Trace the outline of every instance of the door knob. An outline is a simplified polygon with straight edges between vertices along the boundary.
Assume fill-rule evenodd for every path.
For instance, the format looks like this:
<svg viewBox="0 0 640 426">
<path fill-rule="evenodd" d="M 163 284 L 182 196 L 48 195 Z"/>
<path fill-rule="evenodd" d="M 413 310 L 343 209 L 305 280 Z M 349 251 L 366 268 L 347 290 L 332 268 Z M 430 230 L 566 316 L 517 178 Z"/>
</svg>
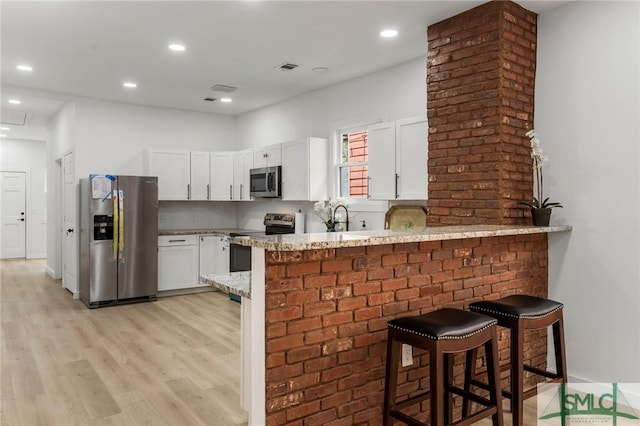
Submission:
<svg viewBox="0 0 640 426">
<path fill-rule="evenodd" d="M 22 212 L 19 214 L 23 215 L 26 213 Z"/>
<path fill-rule="evenodd" d="M 65 231 L 68 233 L 73 233 L 74 231 L 75 230 L 70 228 Z"/>
<path fill-rule="evenodd" d="M 24 222 L 26 220 L 24 218 L 21 218 L 17 220 L 20 221 Z"/>
</svg>

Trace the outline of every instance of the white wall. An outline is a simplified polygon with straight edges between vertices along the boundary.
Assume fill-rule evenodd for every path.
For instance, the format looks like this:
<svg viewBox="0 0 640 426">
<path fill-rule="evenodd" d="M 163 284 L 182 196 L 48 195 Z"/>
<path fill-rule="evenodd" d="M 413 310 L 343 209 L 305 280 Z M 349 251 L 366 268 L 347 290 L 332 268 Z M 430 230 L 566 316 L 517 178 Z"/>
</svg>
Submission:
<svg viewBox="0 0 640 426">
<path fill-rule="evenodd" d="M 47 143 L 47 180 L 48 184 L 47 197 L 47 262 L 46 269 L 51 278 L 58 279 L 62 277 L 61 226 L 62 191 L 60 186 L 61 178 L 61 164 L 58 158 L 75 147 L 76 119 L 76 107 L 75 103 L 66 103 L 50 122 Z"/>
<path fill-rule="evenodd" d="M 294 98 L 242 115 L 238 117 L 238 138 L 240 147 L 246 148 L 290 141 L 312 136 L 328 138 L 332 145 L 336 129 L 378 120 L 386 121 L 418 116 L 426 117 L 426 56 L 400 65 Z M 321 232 L 325 229 L 319 219 L 313 215 L 313 203 L 277 203 L 266 201 L 260 201 L 238 206 L 238 226 L 253 229 L 262 227 L 261 222 L 265 212 L 295 212 L 299 209 L 306 213 L 307 232 Z M 382 229 L 384 225 L 384 213 L 388 203 L 380 203 L 381 207 L 375 212 L 358 211 L 358 207 L 352 207 L 351 230 L 363 228 L 360 220 L 366 220 L 367 229 Z"/>
<path fill-rule="evenodd" d="M 47 250 L 46 238 L 47 224 L 46 195 L 45 190 L 46 162 L 46 148 L 44 140 L 30 140 L 4 139 L 0 142 L 0 171 L 26 171 L 26 258 L 45 258 Z"/>
<path fill-rule="evenodd" d="M 565 303 L 568 367 L 570 375 L 582 380 L 606 382 L 640 382 L 640 376 L 640 173 L 640 105 L 640 64 L 640 4 L 636 2 L 576 2 L 540 15 L 538 21 L 538 64 L 536 82 L 535 126 L 545 152 L 551 158 L 544 171 L 546 195 L 564 204 L 564 209 L 554 209 L 551 222 L 572 224 L 573 230 L 570 235 L 550 235 L 549 242 L 550 296 Z"/>
<path fill-rule="evenodd" d="M 210 151 L 234 149 L 236 141 L 236 117 L 222 115 L 188 112 L 179 110 L 145 107 L 113 103 L 77 102 L 76 111 L 76 148 L 75 157 L 77 178 L 85 177 L 92 173 L 101 173 L 139 175 L 143 174 L 143 151 L 147 148 L 165 148 Z"/>
<path fill-rule="evenodd" d="M 300 96 L 242 115 L 238 117 L 238 142 L 240 148 L 248 148 L 295 140 L 309 136 L 330 137 L 330 132 L 338 125 L 353 123 L 374 118 L 385 120 L 393 120 L 416 116 L 426 116 L 426 56 L 394 67 Z"/>
</svg>

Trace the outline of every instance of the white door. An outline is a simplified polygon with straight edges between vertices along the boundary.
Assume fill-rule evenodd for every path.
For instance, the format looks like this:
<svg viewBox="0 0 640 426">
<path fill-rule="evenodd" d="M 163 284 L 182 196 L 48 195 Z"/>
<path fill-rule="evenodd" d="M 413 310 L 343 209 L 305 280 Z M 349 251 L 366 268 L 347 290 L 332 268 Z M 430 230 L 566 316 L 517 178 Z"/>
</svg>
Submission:
<svg viewBox="0 0 640 426">
<path fill-rule="evenodd" d="M 26 174 L 23 172 L 1 172 L 1 192 L 0 207 L 2 218 L 2 227 L 0 232 L 2 244 L 1 249 L 1 258 L 5 259 L 10 258 L 26 258 L 26 200 L 25 194 Z"/>
<path fill-rule="evenodd" d="M 62 260 L 63 264 L 62 279 L 63 287 L 67 289 L 76 297 L 78 296 L 77 277 L 76 273 L 78 260 L 78 256 L 76 240 L 76 187 L 74 167 L 74 154 L 71 152 L 64 155 L 62 172 L 63 174 L 63 210 L 62 233 Z"/>
</svg>

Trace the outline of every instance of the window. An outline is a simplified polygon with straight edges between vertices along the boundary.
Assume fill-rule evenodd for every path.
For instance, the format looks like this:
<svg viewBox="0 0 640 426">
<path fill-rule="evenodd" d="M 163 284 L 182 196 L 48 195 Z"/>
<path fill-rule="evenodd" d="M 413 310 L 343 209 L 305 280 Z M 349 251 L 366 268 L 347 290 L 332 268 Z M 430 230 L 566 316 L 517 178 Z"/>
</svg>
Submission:
<svg viewBox="0 0 640 426">
<path fill-rule="evenodd" d="M 364 129 L 339 132 L 339 155 L 340 155 L 338 167 L 339 171 L 339 196 L 346 198 L 368 198 L 368 159 L 367 130 Z"/>
</svg>

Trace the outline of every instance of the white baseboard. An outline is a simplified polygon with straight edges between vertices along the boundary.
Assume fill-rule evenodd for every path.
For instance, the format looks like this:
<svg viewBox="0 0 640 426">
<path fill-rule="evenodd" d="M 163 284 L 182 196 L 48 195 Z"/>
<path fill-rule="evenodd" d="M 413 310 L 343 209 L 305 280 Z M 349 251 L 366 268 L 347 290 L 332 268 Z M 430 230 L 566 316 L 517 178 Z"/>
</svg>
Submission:
<svg viewBox="0 0 640 426">
<path fill-rule="evenodd" d="M 27 256 L 27 259 L 31 260 L 36 259 L 45 259 L 46 257 L 46 253 L 32 253 Z"/>
<path fill-rule="evenodd" d="M 55 280 L 57 280 L 61 279 L 61 275 L 59 275 L 53 270 L 48 266 L 47 267 L 46 265 L 45 270 L 48 276 Z"/>
</svg>

